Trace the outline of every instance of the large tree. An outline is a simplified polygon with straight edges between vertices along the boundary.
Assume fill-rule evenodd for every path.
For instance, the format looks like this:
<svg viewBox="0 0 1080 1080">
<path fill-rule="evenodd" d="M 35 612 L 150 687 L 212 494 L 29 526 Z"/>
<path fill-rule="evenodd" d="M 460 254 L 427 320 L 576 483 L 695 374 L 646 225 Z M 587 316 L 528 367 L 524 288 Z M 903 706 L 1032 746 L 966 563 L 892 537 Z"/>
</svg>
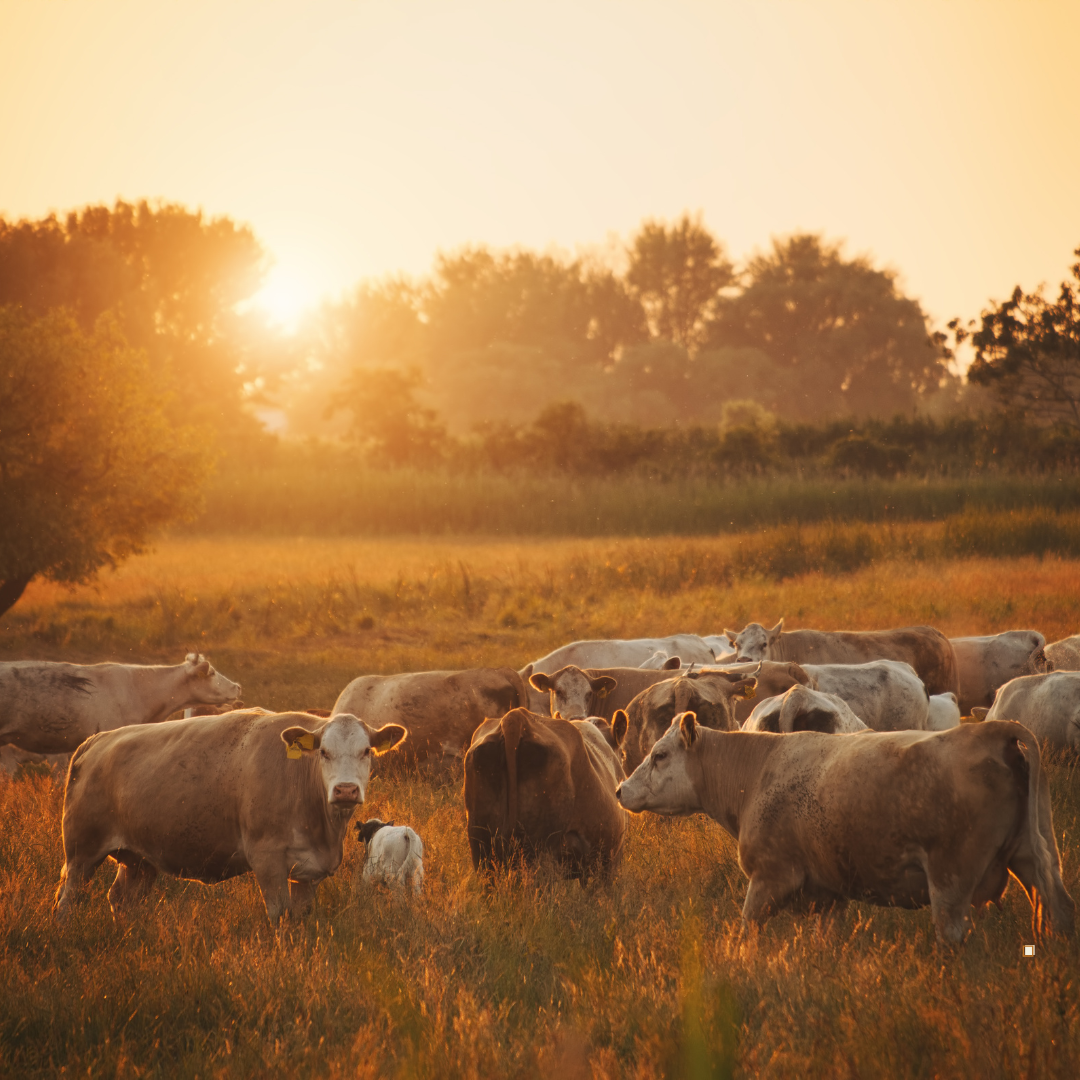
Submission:
<svg viewBox="0 0 1080 1080">
<path fill-rule="evenodd" d="M 839 244 L 828 244 L 818 235 L 800 234 L 773 241 L 771 249 L 748 260 L 742 293 L 726 301 L 711 331 L 715 345 L 756 347 L 769 356 L 775 368 L 769 375 L 773 395 L 763 403 L 782 415 L 811 420 L 826 415 L 888 415 L 909 410 L 949 378 L 940 341 L 930 335 L 926 316 L 917 301 L 900 293 L 893 272 L 875 269 L 866 258 L 845 259 Z"/>
<path fill-rule="evenodd" d="M 976 355 L 968 373 L 969 381 L 992 389 L 1005 408 L 1022 412 L 1036 422 L 1055 423 L 1080 431 L 1080 260 L 1070 268 L 1073 281 L 1062 281 L 1056 302 L 1049 301 L 1039 292 L 1025 294 L 1018 285 L 1009 300 L 981 314 L 981 326 L 971 334 Z M 950 324 L 960 342 L 968 336 L 955 319 Z M 1073 254 L 1080 259 L 1080 247 Z"/>
<path fill-rule="evenodd" d="M 67 583 L 86 581 L 98 571 L 144 549 L 155 529 L 195 511 L 209 458 L 190 428 L 174 426 L 164 412 L 166 393 L 142 352 L 127 345 L 114 318 L 102 315 L 92 330 L 83 330 L 72 315 L 58 308 L 38 317 L 15 305 L 0 306 L 0 614 L 11 607 L 36 575 Z"/>
</svg>

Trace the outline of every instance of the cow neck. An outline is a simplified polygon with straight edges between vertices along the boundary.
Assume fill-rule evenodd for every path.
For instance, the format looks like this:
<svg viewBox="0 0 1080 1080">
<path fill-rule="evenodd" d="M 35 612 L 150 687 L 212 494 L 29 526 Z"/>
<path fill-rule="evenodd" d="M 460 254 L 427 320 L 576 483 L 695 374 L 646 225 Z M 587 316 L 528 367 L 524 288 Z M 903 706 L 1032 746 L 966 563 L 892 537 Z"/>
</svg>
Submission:
<svg viewBox="0 0 1080 1080">
<path fill-rule="evenodd" d="M 770 661 L 783 663 L 790 662 L 787 652 L 786 643 L 786 633 L 782 631 L 775 642 L 767 646 L 765 659 Z"/>
<path fill-rule="evenodd" d="M 125 665 L 134 694 L 141 704 L 138 713 L 132 712 L 136 719 L 127 721 L 133 723 L 141 722 L 150 723 L 160 722 L 187 703 L 188 697 L 182 693 L 186 679 L 185 664 L 170 666 L 147 666 Z"/>
<path fill-rule="evenodd" d="M 316 753 L 304 754 L 299 762 L 289 761 L 286 774 L 296 786 L 297 805 L 301 807 L 318 806 L 323 836 L 337 846 L 340 861 L 346 828 L 355 810 L 347 812 L 335 812 L 330 806 L 323 784 Z"/>
<path fill-rule="evenodd" d="M 694 781 L 702 809 L 737 839 L 745 806 L 758 787 L 758 780 L 774 747 L 777 736 L 747 732 L 722 732 L 698 727 L 696 738 L 700 743 L 697 755 L 699 771 Z"/>
</svg>

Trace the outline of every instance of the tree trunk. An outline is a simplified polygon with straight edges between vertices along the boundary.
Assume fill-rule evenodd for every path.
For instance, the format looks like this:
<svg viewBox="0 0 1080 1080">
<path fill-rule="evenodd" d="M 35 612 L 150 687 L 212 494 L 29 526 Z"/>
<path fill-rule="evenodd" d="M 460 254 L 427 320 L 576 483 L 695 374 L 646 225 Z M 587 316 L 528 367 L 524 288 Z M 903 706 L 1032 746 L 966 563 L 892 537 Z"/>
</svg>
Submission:
<svg viewBox="0 0 1080 1080">
<path fill-rule="evenodd" d="M 19 600 L 34 574 L 0 581 L 0 618 Z"/>
</svg>

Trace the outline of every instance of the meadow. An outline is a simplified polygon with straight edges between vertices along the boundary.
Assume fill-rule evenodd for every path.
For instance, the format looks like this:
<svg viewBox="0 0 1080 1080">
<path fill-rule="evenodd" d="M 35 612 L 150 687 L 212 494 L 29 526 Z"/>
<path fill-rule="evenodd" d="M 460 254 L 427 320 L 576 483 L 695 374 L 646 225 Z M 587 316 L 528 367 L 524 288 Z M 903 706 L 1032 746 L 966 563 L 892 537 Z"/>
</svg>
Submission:
<svg viewBox="0 0 1080 1080">
<path fill-rule="evenodd" d="M 411 823 L 425 839 L 427 875 L 423 897 L 409 902 L 353 884 L 362 850 L 350 839 L 343 868 L 320 889 L 313 914 L 272 931 L 250 875 L 215 887 L 160 879 L 148 904 L 115 924 L 107 905 L 108 866 L 101 867 L 82 906 L 62 929 L 48 918 L 61 864 L 62 781 L 33 767 L 0 787 L 0 949 L 0 1075 L 203 1076 L 239 1075 L 459 1077 L 942 1076 L 958 1077 L 1075 1076 L 1080 1070 L 1080 950 L 1075 939 L 1038 941 L 1034 959 L 1021 956 L 1032 937 L 1030 907 L 1015 883 L 957 952 L 936 946 L 928 912 L 902 912 L 854 904 L 833 924 L 785 913 L 754 933 L 739 926 L 745 884 L 732 839 L 710 820 L 633 817 L 622 863 L 611 882 L 582 887 L 556 878 L 547 867 L 505 874 L 486 890 L 471 871 L 457 771 L 435 777 L 377 767 L 361 816 Z M 599 539 L 174 537 L 94 585 L 73 590 L 38 581 L 0 622 L 0 657 L 173 663 L 194 646 L 244 687 L 244 701 L 276 709 L 330 706 L 348 680 L 362 673 L 525 662 L 578 637 L 718 631 L 753 619 L 795 627 L 872 628 L 930 622 L 950 635 L 1035 626 L 1051 641 L 1080 629 L 1080 523 L 1065 515 L 1001 511 L 923 524 L 783 526 L 721 537 Z M 1066 887 L 1077 897 L 1080 815 L 1076 762 L 1054 758 L 1047 764 Z"/>
</svg>

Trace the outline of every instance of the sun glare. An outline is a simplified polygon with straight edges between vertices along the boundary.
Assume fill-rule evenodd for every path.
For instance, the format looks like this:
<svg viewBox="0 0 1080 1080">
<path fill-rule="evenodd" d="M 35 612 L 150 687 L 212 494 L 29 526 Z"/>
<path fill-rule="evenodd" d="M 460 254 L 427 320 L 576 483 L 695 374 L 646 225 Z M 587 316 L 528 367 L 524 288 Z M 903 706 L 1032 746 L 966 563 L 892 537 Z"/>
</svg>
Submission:
<svg viewBox="0 0 1080 1080">
<path fill-rule="evenodd" d="M 287 333 L 295 332 L 303 315 L 316 304 L 317 298 L 312 288 L 301 274 L 277 264 L 271 269 L 263 286 L 252 298 L 252 304 L 266 312 L 272 323 Z"/>
</svg>

